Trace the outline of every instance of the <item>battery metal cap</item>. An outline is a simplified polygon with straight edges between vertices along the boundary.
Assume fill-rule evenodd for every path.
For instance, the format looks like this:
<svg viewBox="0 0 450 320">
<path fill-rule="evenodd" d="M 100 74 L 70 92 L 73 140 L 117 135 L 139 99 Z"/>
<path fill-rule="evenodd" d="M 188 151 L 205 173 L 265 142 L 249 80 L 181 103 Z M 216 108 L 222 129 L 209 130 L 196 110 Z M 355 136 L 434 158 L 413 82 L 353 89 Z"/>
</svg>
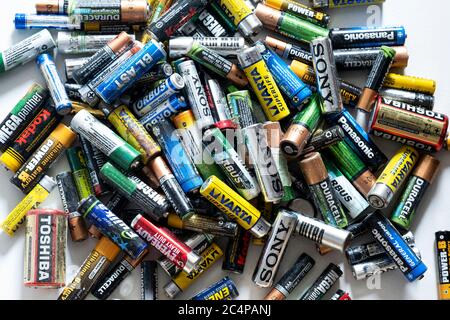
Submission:
<svg viewBox="0 0 450 320">
<path fill-rule="evenodd" d="M 169 80 L 174 86 L 176 90 L 180 90 L 184 88 L 185 87 L 185 83 L 184 79 L 181 75 L 177 73 L 173 73 L 169 78 Z"/>
<path fill-rule="evenodd" d="M 193 251 L 192 251 L 187 254 L 187 260 L 185 265 L 183 269 L 183 271 L 187 273 L 191 273 L 198 265 L 202 258 L 202 257 Z"/>
<path fill-rule="evenodd" d="M 257 35 L 263 28 L 263 24 L 262 23 L 255 14 L 250 14 L 244 19 L 240 22 L 238 26 L 239 30 L 244 36 L 245 37 L 249 37 Z"/>
<path fill-rule="evenodd" d="M 164 290 L 167 296 L 172 299 L 178 294 L 182 291 L 175 283 L 171 281 L 164 287 Z"/>
<path fill-rule="evenodd" d="M 416 176 L 421 178 L 431 183 L 434 179 L 440 165 L 440 161 L 431 155 L 423 155 L 421 159 L 420 159 L 413 172 L 412 173 L 413 176 Z"/>
<path fill-rule="evenodd" d="M 308 185 L 314 185 L 328 178 L 328 172 L 325 166 L 320 154 L 317 152 L 307 154 L 304 158 L 300 163 L 300 167 Z"/>
<path fill-rule="evenodd" d="M 64 0 L 39 0 L 39 1 L 35 3 L 35 8 L 37 13 L 40 14 L 60 14 L 64 12 L 60 12 L 59 7 L 60 9 L 60 2 L 64 2 Z"/>
<path fill-rule="evenodd" d="M 391 190 L 390 188 L 383 184 L 377 183 L 372 188 L 368 196 L 368 200 L 371 206 L 376 209 L 382 209 L 386 208 L 387 204 L 392 200 L 394 194 Z"/>
<path fill-rule="evenodd" d="M 253 227 L 251 229 L 252 234 L 257 238 L 261 238 L 266 235 L 270 231 L 271 227 L 271 224 L 268 222 L 262 217 L 260 217 Z"/>
<path fill-rule="evenodd" d="M 57 183 L 52 177 L 45 175 L 44 176 L 39 182 L 39 186 L 40 185 L 49 192 L 51 192 L 53 188 L 57 185 Z"/>
</svg>

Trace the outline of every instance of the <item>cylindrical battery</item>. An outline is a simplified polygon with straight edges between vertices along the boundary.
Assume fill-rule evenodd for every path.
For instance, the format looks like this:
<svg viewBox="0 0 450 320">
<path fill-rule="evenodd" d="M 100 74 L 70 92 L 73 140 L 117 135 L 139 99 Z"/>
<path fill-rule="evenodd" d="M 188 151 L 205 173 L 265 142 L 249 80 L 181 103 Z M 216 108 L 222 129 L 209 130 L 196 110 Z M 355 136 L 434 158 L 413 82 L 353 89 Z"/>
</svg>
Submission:
<svg viewBox="0 0 450 320">
<path fill-rule="evenodd" d="M 237 128 L 243 129 L 254 124 L 258 122 L 254 113 L 253 104 L 251 100 L 250 94 L 248 90 L 243 90 L 239 91 L 235 91 L 227 94 L 227 98 L 230 109 L 230 114 L 232 118 L 233 123 L 235 123 Z M 238 131 L 237 133 L 239 136 L 243 136 L 242 131 Z"/>
<path fill-rule="evenodd" d="M 381 88 L 379 94 L 385 98 L 407 103 L 408 104 L 422 107 L 429 110 L 433 110 L 434 106 L 435 98 L 431 95 L 397 89 Z"/>
<path fill-rule="evenodd" d="M 218 128 L 222 130 L 230 129 L 234 129 L 238 126 L 234 122 L 231 108 L 227 101 L 227 97 L 220 84 L 218 80 L 212 79 L 205 74 L 205 90 L 210 101 L 210 105 L 212 112 L 213 116 L 216 121 L 214 125 Z"/>
<path fill-rule="evenodd" d="M 241 228 L 239 228 L 236 236 L 228 240 L 228 243 L 226 248 L 225 253 L 224 259 L 222 265 L 222 270 L 230 271 L 241 275 L 244 271 L 246 259 L 251 240 L 251 233 Z"/>
<path fill-rule="evenodd" d="M 200 29 L 199 31 L 203 32 L 207 35 L 217 37 L 222 37 L 234 34 L 226 29 L 225 24 L 221 21 L 220 17 L 216 17 L 213 11 L 209 8 L 205 8 L 198 16 L 195 22 L 196 29 Z"/>
<path fill-rule="evenodd" d="M 335 301 L 347 300 L 351 300 L 350 295 L 346 292 L 340 289 L 338 289 L 338 290 L 330 299 L 330 300 Z"/>
<path fill-rule="evenodd" d="M 331 288 L 343 274 L 342 270 L 336 264 L 330 263 L 327 267 L 317 279 L 311 286 L 302 296 L 299 300 L 321 300 L 323 297 Z"/>
<path fill-rule="evenodd" d="M 202 232 L 222 237 L 229 237 L 233 238 L 237 236 L 238 232 L 238 226 L 236 222 L 228 221 L 221 217 L 214 217 L 202 215 L 196 213 L 190 217 L 184 220 L 174 214 L 169 214 L 167 220 L 168 226 L 175 228 L 197 232 Z"/>
<path fill-rule="evenodd" d="M 80 58 L 70 58 L 64 59 L 64 68 L 67 82 L 68 81 L 72 81 L 73 79 L 73 74 L 76 69 L 79 68 L 85 63 L 89 60 L 89 57 L 84 57 Z"/>
<path fill-rule="evenodd" d="M 160 80 L 164 80 L 174 74 L 174 70 L 171 64 L 170 64 L 165 61 L 160 61 L 162 62 L 157 63 L 155 67 L 152 68 L 138 79 L 136 81 L 133 86 L 134 89 L 144 88 L 152 86 L 156 82 Z"/>
<path fill-rule="evenodd" d="M 450 244 L 450 231 L 439 231 L 435 233 L 435 240 L 437 261 L 438 277 L 439 281 L 438 285 L 439 293 L 439 300 L 450 300 L 450 285 L 449 272 L 450 262 L 449 258 Z"/>
<path fill-rule="evenodd" d="M 57 39 L 58 52 L 65 54 L 95 54 L 99 50 L 103 48 L 108 43 L 116 37 L 116 35 L 90 35 L 83 32 L 69 32 L 59 31 Z"/>
<path fill-rule="evenodd" d="M 71 172 L 63 172 L 56 175 L 56 180 L 64 211 L 66 214 L 68 221 L 68 229 L 69 229 L 72 241 L 78 242 L 88 239 L 88 234 L 87 227 L 84 219 L 78 211 L 77 211 L 79 199 L 74 180 Z"/>
<path fill-rule="evenodd" d="M 435 80 L 416 77 L 403 75 L 400 74 L 388 73 L 384 81 L 383 86 L 389 88 L 404 90 L 421 93 L 432 95 L 434 95 L 436 90 L 436 82 Z"/>
<path fill-rule="evenodd" d="M 376 47 L 385 46 L 404 46 L 407 36 L 404 27 L 400 26 L 396 27 L 383 27 L 361 27 L 339 28 L 331 29 L 329 36 L 335 49 L 348 48 Z"/>
<path fill-rule="evenodd" d="M 209 287 L 196 294 L 191 300 L 232 300 L 238 297 L 239 293 L 236 286 L 232 280 L 227 276 L 225 277 Z"/>
<path fill-rule="evenodd" d="M 81 147 L 73 147 L 66 150 L 66 154 L 69 164 L 74 180 L 79 197 L 79 199 L 83 199 L 94 193 L 93 190 L 88 171 L 84 154 Z"/>
<path fill-rule="evenodd" d="M 169 99 L 158 105 L 155 109 L 151 110 L 143 117 L 139 121 L 144 127 L 147 131 L 152 132 L 152 128 L 160 121 L 163 119 L 169 118 L 187 107 L 187 104 L 185 100 L 184 96 L 172 95 Z"/>
<path fill-rule="evenodd" d="M 284 41 L 268 36 L 266 36 L 265 40 L 265 44 L 273 49 L 280 57 L 289 60 L 287 61 L 296 60 L 309 65 L 313 65 L 312 59 L 312 55 L 309 49 L 305 49 L 298 45 L 284 42 Z"/>
<path fill-rule="evenodd" d="M 296 261 L 289 270 L 285 272 L 281 279 L 277 282 L 270 292 L 265 296 L 264 300 L 285 300 L 289 294 L 293 291 L 309 272 L 313 267 L 315 263 L 314 259 L 307 254 L 303 252 L 297 259 Z"/>
<path fill-rule="evenodd" d="M 363 69 L 372 68 L 376 60 L 380 50 L 379 46 L 372 48 L 364 48 L 342 49 L 334 50 L 334 54 L 337 70 L 344 70 Z M 408 65 L 409 55 L 406 47 L 402 46 L 400 47 L 392 47 L 393 50 L 395 50 L 395 54 L 393 62 L 391 68 L 404 68 Z"/>
<path fill-rule="evenodd" d="M 327 27 L 330 21 L 330 16 L 322 11 L 317 11 L 303 4 L 290 0 L 265 0 L 264 4 L 278 10 L 292 14 L 298 17 L 321 26 Z"/>
<path fill-rule="evenodd" d="M 141 300 L 158 300 L 158 272 L 157 265 L 156 261 L 142 261 L 141 266 L 140 280 L 141 282 Z"/>
<path fill-rule="evenodd" d="M 262 30 L 263 26 L 261 22 L 257 17 L 250 6 L 246 2 L 242 0 L 213 0 L 218 2 L 220 7 L 226 14 L 244 37 L 254 36 Z"/>
<path fill-rule="evenodd" d="M 79 141 L 85 157 L 86 161 L 86 165 L 89 172 L 89 175 L 93 190 L 96 196 L 100 196 L 106 194 L 108 191 L 106 185 L 100 177 L 100 169 L 106 161 L 106 156 L 97 148 L 90 143 L 85 137 L 79 136 Z"/>
<path fill-rule="evenodd" d="M 345 137 L 343 130 L 338 126 L 334 126 L 324 130 L 318 128 L 315 133 L 302 151 L 300 155 L 302 156 L 312 152 L 316 152 L 324 149 L 332 145 L 342 141 Z"/>
<path fill-rule="evenodd" d="M 134 169 L 138 168 L 140 166 L 141 154 L 106 126 L 85 110 L 81 110 L 71 119 L 71 127 L 78 133 L 88 140 L 118 165 L 125 170 Z"/>
<path fill-rule="evenodd" d="M 419 154 L 417 150 L 412 147 L 404 146 L 397 151 L 378 178 L 375 184 L 369 192 L 368 197 L 369 202 L 372 207 L 378 209 L 383 209 L 388 207 L 395 194 L 407 179 L 410 173 L 411 173 L 419 158 Z"/>
<path fill-rule="evenodd" d="M 242 37 L 206 37 L 202 38 L 190 37 L 178 37 L 169 39 L 169 56 L 172 58 L 179 58 L 187 53 L 194 43 L 198 43 L 208 48 L 213 50 L 219 54 L 223 56 L 235 56 L 237 51 L 244 48 L 245 44 L 245 39 Z"/>
<path fill-rule="evenodd" d="M 97 227 L 104 236 L 109 238 L 126 253 L 135 259 L 145 252 L 147 248 L 147 244 L 127 225 L 96 198 L 96 197 L 92 195 L 87 198 L 81 200 L 79 204 L 78 210 L 86 219 Z"/>
<path fill-rule="evenodd" d="M 28 13 L 16 13 L 13 21 L 16 29 L 41 29 L 70 30 L 82 30 L 82 25 L 81 20 L 77 17 L 70 18 L 70 17 L 63 15 L 58 15 L 50 14 L 44 15 Z"/>
<path fill-rule="evenodd" d="M 37 185 L 40 180 L 45 174 L 50 167 L 62 153 L 65 149 L 70 147 L 76 138 L 76 134 L 68 127 L 63 124 L 59 124 L 56 128 L 14 175 L 10 181 L 20 190 L 26 194 Z"/>
<path fill-rule="evenodd" d="M 323 0 L 309 0 L 310 4 L 315 8 L 337 8 L 335 9 L 357 6 L 379 5 L 385 2 L 385 0 L 381 0 L 359 1 L 343 1 Z"/>
<path fill-rule="evenodd" d="M 26 287 L 47 288 L 58 288 L 65 286 L 66 266 L 65 255 L 67 231 L 67 217 L 64 211 L 51 209 L 35 209 L 27 212 L 26 219 L 26 224 L 24 264 L 24 284 Z"/>
</svg>

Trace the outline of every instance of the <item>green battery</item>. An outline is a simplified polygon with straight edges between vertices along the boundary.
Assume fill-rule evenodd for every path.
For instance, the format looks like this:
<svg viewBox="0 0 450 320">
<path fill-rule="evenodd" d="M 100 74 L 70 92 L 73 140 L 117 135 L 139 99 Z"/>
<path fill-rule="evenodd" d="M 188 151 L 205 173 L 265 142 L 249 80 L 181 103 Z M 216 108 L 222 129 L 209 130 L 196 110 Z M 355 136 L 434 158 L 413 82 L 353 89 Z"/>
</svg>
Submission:
<svg viewBox="0 0 450 320">
<path fill-rule="evenodd" d="M 254 120 L 253 109 L 251 98 L 248 90 L 244 90 L 242 91 L 235 91 L 227 95 L 227 99 L 232 112 L 233 120 L 234 123 L 239 124 L 240 128 L 245 128 L 252 125 L 257 122 Z"/>
<path fill-rule="evenodd" d="M 226 28 L 233 33 L 237 31 L 237 27 L 230 18 L 223 10 L 220 6 L 217 1 L 211 1 L 207 7 L 207 10 L 211 9 L 211 13 L 212 13 L 216 14 L 216 18 L 220 18 L 221 21 Z"/>
<path fill-rule="evenodd" d="M 247 91 L 250 95 L 252 110 L 255 123 L 263 123 L 267 121 L 267 118 L 264 113 L 262 108 L 261 107 L 258 102 L 254 101 L 256 100 L 252 98 L 251 92 Z M 229 94 L 232 93 L 239 91 L 241 89 L 239 89 L 233 85 L 229 85 L 226 90 Z"/>
<path fill-rule="evenodd" d="M 80 200 L 88 197 L 89 195 L 93 194 L 93 188 L 90 179 L 85 157 L 81 147 L 73 147 L 66 150 L 66 154 L 75 184 Z"/>
</svg>

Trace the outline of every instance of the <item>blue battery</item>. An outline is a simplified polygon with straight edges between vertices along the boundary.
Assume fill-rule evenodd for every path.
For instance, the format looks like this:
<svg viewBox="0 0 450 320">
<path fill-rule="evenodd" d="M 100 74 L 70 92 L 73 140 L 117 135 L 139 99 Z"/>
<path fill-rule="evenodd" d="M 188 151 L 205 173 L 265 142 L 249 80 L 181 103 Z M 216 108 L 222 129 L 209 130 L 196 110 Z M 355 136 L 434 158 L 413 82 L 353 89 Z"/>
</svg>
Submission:
<svg viewBox="0 0 450 320">
<path fill-rule="evenodd" d="M 79 20 L 68 17 L 70 16 L 60 15 L 51 15 L 31 14 L 17 13 L 14 20 L 15 28 L 18 29 L 45 29 L 68 30 L 81 30 L 81 23 Z"/>
<path fill-rule="evenodd" d="M 333 49 L 357 48 L 366 47 L 395 46 L 402 46 L 405 44 L 407 36 L 404 26 L 396 26 L 394 27 L 362 27 L 340 28 L 331 29 L 329 36 L 332 42 Z"/>
<path fill-rule="evenodd" d="M 65 89 L 65 87 L 59 75 L 55 64 L 51 54 L 44 53 L 39 55 L 36 59 L 37 64 L 46 82 L 56 109 L 57 113 L 61 115 L 65 115 L 71 112 L 72 108 L 72 103 L 69 98 Z"/>
<path fill-rule="evenodd" d="M 198 293 L 198 294 L 191 298 L 191 300 L 231 300 L 237 297 L 239 293 L 233 281 L 227 276 L 214 284 Z"/>
<path fill-rule="evenodd" d="M 118 69 L 116 70 L 95 89 L 96 94 L 107 104 L 111 104 L 138 79 L 152 68 L 156 64 L 160 61 L 166 58 L 166 52 L 158 42 L 151 40 Z"/>
<path fill-rule="evenodd" d="M 423 278 L 423 274 L 427 271 L 427 267 L 417 256 L 401 235 L 384 215 L 378 211 L 375 212 L 366 217 L 363 222 L 376 241 L 385 249 L 389 256 L 396 264 L 401 271 L 410 282 Z"/>
<path fill-rule="evenodd" d="M 293 106 L 300 110 L 302 105 L 308 101 L 312 94 L 310 88 L 294 73 L 283 59 L 270 49 L 267 48 L 261 41 L 257 41 L 256 45 L 260 52 L 270 72 L 273 76 L 281 91 L 286 95 Z"/>
<path fill-rule="evenodd" d="M 183 96 L 173 95 L 167 100 L 162 103 L 155 108 L 151 110 L 143 117 L 139 121 L 147 130 L 151 132 L 153 126 L 157 124 L 161 119 L 169 118 L 173 115 L 177 113 L 181 110 L 188 107 L 187 106 L 186 102 Z"/>
<path fill-rule="evenodd" d="M 345 109 L 336 115 L 332 115 L 328 120 L 331 125 L 338 125 L 344 132 L 345 136 L 345 140 L 350 147 L 356 152 L 361 159 L 371 170 L 376 171 L 388 161 L 387 157 L 377 146 L 370 137 L 368 133 L 359 125 L 351 114 Z"/>
<path fill-rule="evenodd" d="M 132 109 L 137 116 L 143 116 L 169 98 L 175 94 L 180 92 L 180 90 L 184 88 L 184 80 L 182 76 L 177 73 L 174 73 L 162 83 L 152 90 L 148 92 L 143 96 L 136 101 L 132 103 Z"/>
<path fill-rule="evenodd" d="M 185 193 L 198 191 L 201 186 L 203 181 L 187 153 L 185 151 L 178 134 L 170 120 L 164 118 L 160 120 L 154 125 L 152 127 L 153 134 L 157 139 L 166 158 L 171 168 L 176 179 L 177 179 Z"/>
</svg>

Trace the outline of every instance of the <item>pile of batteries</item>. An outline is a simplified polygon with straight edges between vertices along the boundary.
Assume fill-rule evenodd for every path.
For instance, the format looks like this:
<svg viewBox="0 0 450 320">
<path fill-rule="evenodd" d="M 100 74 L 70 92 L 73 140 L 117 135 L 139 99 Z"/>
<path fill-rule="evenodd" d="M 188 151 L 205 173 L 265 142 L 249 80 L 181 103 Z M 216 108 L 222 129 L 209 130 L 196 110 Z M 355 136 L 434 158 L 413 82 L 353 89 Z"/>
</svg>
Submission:
<svg viewBox="0 0 450 320">
<path fill-rule="evenodd" d="M 1 224 L 1 229 L 10 236 L 26 221 L 25 286 L 62 289 L 60 300 L 84 299 L 90 293 L 104 300 L 136 266 L 142 265 L 143 299 L 156 299 L 156 269 L 158 265 L 172 277 L 163 292 L 173 299 L 225 255 L 222 269 L 242 274 L 250 243 L 264 245 L 252 279 L 257 286 L 272 289 L 265 299 L 285 299 L 315 265 L 314 259 L 302 252 L 292 267 L 274 284 L 288 241 L 312 241 L 323 255 L 334 249 L 346 254 L 356 279 L 398 268 L 410 282 L 421 278 L 426 270 L 409 229 L 418 205 L 436 173 L 440 163 L 431 153 L 447 147 L 448 116 L 433 111 L 435 81 L 391 73 L 391 68 L 405 68 L 408 60 L 404 27 L 327 29 L 331 16 L 319 10 L 328 6 L 348 6 L 346 1 L 312 1 L 313 9 L 292 0 L 269 0 L 256 4 L 241 0 L 124 0 L 40 0 L 36 5 L 37 14 L 16 14 L 16 28 L 44 28 L 1 54 L 2 72 L 35 59 L 48 88 L 34 84 L 0 125 L 0 160 L 14 175 L 10 181 L 26 195 Z M 65 283 L 65 248 L 67 231 L 73 241 L 82 241 L 91 236 L 100 239 L 71 282 Z M 301 297 L 302 301 L 321 299 L 344 272 L 332 262 Z M 226 277 L 196 295 L 193 299 L 233 299 L 239 294 L 232 280 Z M 339 79 L 337 69 L 371 69 L 363 89 Z M 67 83 L 63 82 L 49 51 L 57 46 L 61 54 L 91 53 L 88 58 L 65 59 Z M 369 134 L 404 144 L 390 161 L 376 145 Z M 64 209 L 36 209 L 57 185 Z M 58 173 L 54 179 L 46 174 L 51 165 L 65 152 L 72 171 Z M 307 216 L 292 205 L 298 197 L 312 202 L 319 218 Z M 368 231 L 374 238 L 374 243 L 350 247 L 351 240 Z M 77 32 L 59 31 L 56 44 L 47 28 L 84 30 Z M 162 253 L 157 262 L 144 260 L 150 250 Z M 438 234 L 440 248 L 445 254 L 448 234 Z M 229 237 L 225 254 L 215 241 L 220 237 Z M 332 299 L 347 300 L 349 295 L 339 289 Z M 377 210 L 392 206 L 390 220 Z M 264 27 L 278 34 L 260 38 Z M 355 119 L 343 106 L 355 107 Z M 393 199 L 402 192 L 396 205 Z M 347 1 L 355 5 L 367 2 Z M 301 236 L 290 240 L 292 234 Z"/>
</svg>

